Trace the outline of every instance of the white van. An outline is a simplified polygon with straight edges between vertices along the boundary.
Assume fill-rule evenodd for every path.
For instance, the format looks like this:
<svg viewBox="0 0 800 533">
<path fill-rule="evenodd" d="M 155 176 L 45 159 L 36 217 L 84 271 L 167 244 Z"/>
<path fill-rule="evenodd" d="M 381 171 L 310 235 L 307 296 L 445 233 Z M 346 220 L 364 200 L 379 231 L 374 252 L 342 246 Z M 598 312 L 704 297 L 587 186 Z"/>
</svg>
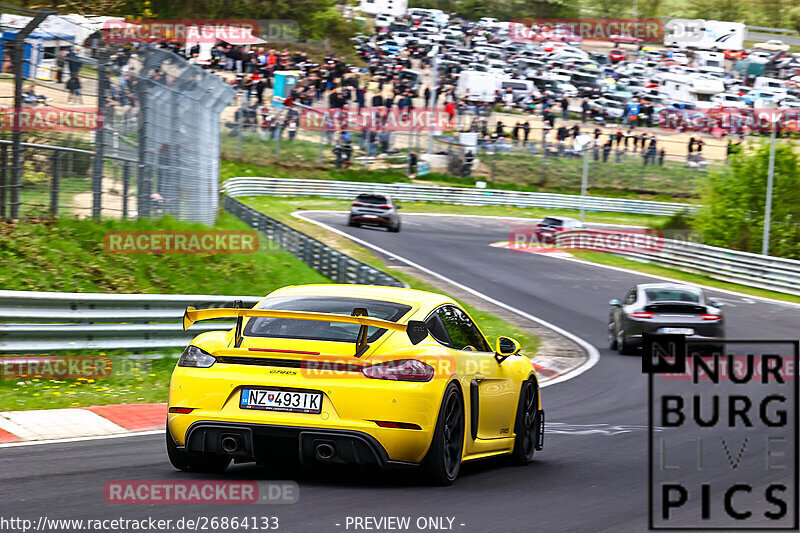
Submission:
<svg viewBox="0 0 800 533">
<path fill-rule="evenodd" d="M 487 72 L 482 72 L 471 70 L 465 70 L 460 73 L 455 92 L 457 98 L 473 102 L 494 102 L 497 85 L 495 74 Z"/>
<path fill-rule="evenodd" d="M 712 77 L 700 76 L 696 74 L 680 74 L 666 73 L 662 78 L 662 90 L 671 99 L 695 104 L 699 108 L 708 108 L 713 107 L 717 104 L 711 100 L 713 96 L 724 92 L 725 88 L 722 80 Z"/>
<path fill-rule="evenodd" d="M 762 76 L 756 78 L 753 87 L 755 89 L 764 89 L 776 92 L 787 92 L 789 87 L 786 81 L 780 79 Z"/>
</svg>

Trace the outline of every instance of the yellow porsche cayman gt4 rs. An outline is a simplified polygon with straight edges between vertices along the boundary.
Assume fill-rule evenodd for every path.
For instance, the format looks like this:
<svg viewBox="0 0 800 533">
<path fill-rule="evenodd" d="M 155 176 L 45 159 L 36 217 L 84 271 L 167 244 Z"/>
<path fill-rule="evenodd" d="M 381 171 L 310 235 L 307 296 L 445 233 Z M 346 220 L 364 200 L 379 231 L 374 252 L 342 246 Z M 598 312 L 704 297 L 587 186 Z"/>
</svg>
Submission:
<svg viewBox="0 0 800 533">
<path fill-rule="evenodd" d="M 204 332 L 196 337 L 184 351 L 171 377 L 166 441 L 169 459 L 177 469 L 221 473 L 232 461 L 268 463 L 286 457 L 299 458 L 301 465 L 316 462 L 394 467 L 421 466 L 434 483 L 449 484 L 457 477 L 462 461 L 509 454 L 516 463 L 527 464 L 543 445 L 544 419 L 537 377 L 530 360 L 519 353 L 519 344 L 509 337 L 499 337 L 493 350 L 476 324 L 460 306 L 445 296 L 411 289 L 350 285 L 289 286 L 271 293 L 251 309 L 186 309 L 184 328 L 199 320 L 236 317 L 237 321 L 233 330 Z"/>
</svg>

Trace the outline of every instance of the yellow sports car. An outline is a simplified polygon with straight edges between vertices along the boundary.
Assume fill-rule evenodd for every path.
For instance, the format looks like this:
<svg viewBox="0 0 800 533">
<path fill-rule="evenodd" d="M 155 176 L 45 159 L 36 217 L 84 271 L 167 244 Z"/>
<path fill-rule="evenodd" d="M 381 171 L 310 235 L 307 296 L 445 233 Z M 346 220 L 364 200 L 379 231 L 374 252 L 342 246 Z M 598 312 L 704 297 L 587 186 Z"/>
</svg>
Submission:
<svg viewBox="0 0 800 533">
<path fill-rule="evenodd" d="M 184 328 L 199 320 L 237 317 L 235 329 L 200 333 L 184 351 L 171 377 L 166 441 L 170 462 L 180 470 L 223 472 L 232 461 L 265 463 L 298 457 L 301 464 L 320 462 L 388 467 L 421 466 L 430 480 L 437 484 L 453 483 L 463 461 L 508 454 L 517 463 L 528 464 L 543 444 L 544 420 L 537 377 L 530 359 L 518 353 L 521 346 L 512 338 L 500 337 L 493 350 L 476 324 L 461 307 L 443 295 L 402 288 L 352 285 L 313 285 L 285 287 L 269 294 L 252 309 L 186 309 Z"/>
</svg>

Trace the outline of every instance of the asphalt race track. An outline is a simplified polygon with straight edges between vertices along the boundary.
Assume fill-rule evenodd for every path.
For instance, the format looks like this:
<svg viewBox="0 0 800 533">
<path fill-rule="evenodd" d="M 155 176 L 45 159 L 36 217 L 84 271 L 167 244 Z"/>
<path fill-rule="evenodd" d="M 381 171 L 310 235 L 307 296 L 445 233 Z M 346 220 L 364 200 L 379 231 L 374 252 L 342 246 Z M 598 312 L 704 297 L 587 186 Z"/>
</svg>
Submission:
<svg viewBox="0 0 800 533">
<path fill-rule="evenodd" d="M 288 506 L 109 505 L 104 501 L 103 484 L 113 480 L 171 480 L 204 477 L 174 471 L 166 459 L 163 435 L 156 435 L 15 447 L 0 449 L 0 515 L 30 518 L 163 518 L 267 515 L 280 517 L 280 531 L 344 531 L 347 516 L 410 516 L 413 524 L 418 517 L 450 517 L 455 531 L 473 532 L 574 531 L 646 531 L 648 527 L 648 444 L 647 377 L 641 373 L 640 357 L 622 356 L 608 350 L 605 332 L 609 298 L 621 298 L 630 286 L 653 278 L 535 254 L 520 253 L 488 245 L 509 238 L 508 220 L 442 216 L 404 216 L 402 232 L 395 234 L 378 229 L 348 228 L 344 213 L 313 213 L 305 215 L 412 261 L 507 304 L 555 324 L 596 346 L 602 356 L 595 366 L 578 377 L 546 388 L 543 393 L 548 423 L 545 448 L 529 467 L 514 467 L 497 460 L 465 465 L 455 485 L 445 488 L 421 487 L 414 476 L 405 473 L 345 472 L 296 473 L 289 469 L 262 469 L 246 465 L 230 467 L 227 479 L 296 479 L 300 485 L 300 502 Z M 800 307 L 710 291 L 724 306 L 729 338 L 797 339 Z M 723 472 L 691 471 L 684 478 L 694 489 L 706 481 L 766 480 L 762 455 L 753 460 L 746 449 L 738 468 Z M 698 506 L 694 493 L 690 505 Z M 787 498 L 796 502 L 796 492 Z"/>
</svg>

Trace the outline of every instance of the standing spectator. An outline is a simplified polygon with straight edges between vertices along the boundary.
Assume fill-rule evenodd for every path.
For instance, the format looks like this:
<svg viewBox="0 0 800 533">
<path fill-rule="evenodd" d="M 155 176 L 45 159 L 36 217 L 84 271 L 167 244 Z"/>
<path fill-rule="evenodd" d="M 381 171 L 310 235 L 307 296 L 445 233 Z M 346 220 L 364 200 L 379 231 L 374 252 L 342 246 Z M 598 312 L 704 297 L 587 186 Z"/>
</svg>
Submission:
<svg viewBox="0 0 800 533">
<path fill-rule="evenodd" d="M 409 151 L 408 162 L 408 168 L 407 170 L 409 177 L 416 177 L 417 168 L 418 160 L 418 156 L 413 148 Z"/>
<path fill-rule="evenodd" d="M 603 146 L 603 159 L 602 157 L 603 162 L 607 162 L 608 158 L 609 155 L 612 149 L 612 141 L 610 137 Z"/>
<path fill-rule="evenodd" d="M 523 146 L 527 146 L 528 141 L 531 127 L 528 121 L 525 121 L 522 126 L 523 130 Z"/>
<path fill-rule="evenodd" d="M 590 110 L 590 106 L 587 99 L 585 97 L 582 101 L 581 106 L 581 122 L 585 124 L 587 116 L 588 115 Z"/>
<path fill-rule="evenodd" d="M 694 147 L 696 140 L 694 136 L 691 136 L 688 143 L 688 153 L 690 158 L 694 150 Z"/>
<path fill-rule="evenodd" d="M 497 135 L 498 139 L 502 138 L 505 136 L 504 129 L 504 125 L 502 121 L 498 120 L 496 124 L 495 134 Z"/>
<path fill-rule="evenodd" d="M 569 102 L 566 96 L 563 96 L 560 102 L 560 104 L 562 108 L 562 117 L 564 120 L 568 119 L 568 110 Z"/>
<path fill-rule="evenodd" d="M 452 128 L 455 120 L 456 114 L 456 105 L 452 102 L 447 102 L 444 106 L 444 112 L 447 113 L 447 123 L 448 127 Z"/>
<path fill-rule="evenodd" d="M 67 63 L 69 72 L 71 77 L 73 76 L 77 77 L 81 68 L 82 64 L 79 56 L 75 53 L 74 49 L 70 49 L 68 53 L 65 58 Z"/>
<path fill-rule="evenodd" d="M 424 100 L 424 104 L 426 108 L 430 107 L 431 91 L 430 87 L 426 85 L 424 91 L 423 90 Z"/>
<path fill-rule="evenodd" d="M 55 81 L 60 84 L 64 82 L 63 80 L 64 68 L 65 67 L 67 50 L 61 51 L 56 60 L 56 64 Z"/>
<path fill-rule="evenodd" d="M 658 161 L 659 166 L 663 166 L 664 162 L 665 155 L 665 151 L 663 147 L 662 147 L 659 152 L 659 163 Z"/>
<path fill-rule="evenodd" d="M 357 108 L 360 113 L 365 104 L 366 89 L 360 85 L 356 89 L 356 96 Z"/>
<path fill-rule="evenodd" d="M 70 104 L 83 103 L 82 99 L 81 90 L 81 84 L 80 80 L 76 74 L 72 74 L 70 78 L 66 84 L 66 87 L 69 92 L 68 101 L 67 103 Z"/>
</svg>

